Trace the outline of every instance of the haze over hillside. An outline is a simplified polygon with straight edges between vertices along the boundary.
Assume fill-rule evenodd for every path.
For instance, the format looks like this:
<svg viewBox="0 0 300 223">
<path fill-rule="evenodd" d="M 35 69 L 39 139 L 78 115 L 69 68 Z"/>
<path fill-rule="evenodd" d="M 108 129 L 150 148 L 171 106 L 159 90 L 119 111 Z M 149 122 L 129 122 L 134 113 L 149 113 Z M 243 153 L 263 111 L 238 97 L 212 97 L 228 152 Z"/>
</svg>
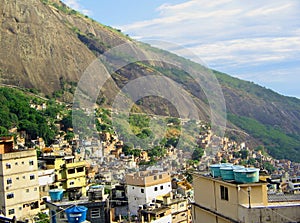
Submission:
<svg viewBox="0 0 300 223">
<path fill-rule="evenodd" d="M 201 71 L 202 66 L 164 51 L 153 48 L 148 45 L 136 42 L 117 30 L 100 24 L 77 12 L 67 7 L 58 1 L 36 0 L 12 1 L 0 0 L 0 19 L 2 23 L 0 30 L 0 77 L 1 83 L 16 85 L 21 87 L 38 89 L 42 94 L 51 97 L 55 95 L 72 102 L 71 92 L 66 92 L 66 85 L 76 85 L 89 65 L 100 55 L 117 46 L 124 43 L 131 43 L 153 58 L 171 58 L 175 63 L 180 63 Z M 251 135 L 243 139 L 251 141 L 254 145 L 265 144 L 272 155 L 278 158 L 288 158 L 292 160 L 300 161 L 300 100 L 280 95 L 272 91 L 249 82 L 243 81 L 215 71 L 214 72 L 223 90 L 229 122 L 228 126 L 232 129 L 243 130 Z M 150 75 L 160 75 L 168 77 L 183 86 L 197 106 L 200 118 L 209 121 L 210 113 L 210 106 L 203 90 L 196 87 L 196 83 L 189 74 L 175 66 L 162 62 L 148 61 L 130 62 L 126 65 L 112 74 L 112 79 L 104 85 L 99 96 L 98 102 L 105 106 L 111 106 L 116 95 L 125 84 L 138 78 Z M 164 115 L 177 115 L 175 107 L 156 97 L 147 97 L 139 102 L 139 110 Z M 229 135 L 236 137 L 235 132 L 227 131 Z M 179 106 L 184 108 L 188 111 L 183 101 Z M 117 55 L 121 58 L 124 55 Z"/>
</svg>

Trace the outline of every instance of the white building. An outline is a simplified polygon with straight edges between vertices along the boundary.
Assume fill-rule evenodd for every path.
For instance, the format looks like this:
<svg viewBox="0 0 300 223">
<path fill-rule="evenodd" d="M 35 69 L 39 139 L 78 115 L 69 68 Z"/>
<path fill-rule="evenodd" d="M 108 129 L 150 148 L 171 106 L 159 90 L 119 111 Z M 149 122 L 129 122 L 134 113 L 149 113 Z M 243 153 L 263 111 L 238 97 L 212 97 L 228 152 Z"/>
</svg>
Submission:
<svg viewBox="0 0 300 223">
<path fill-rule="evenodd" d="M 51 185 L 53 185 L 55 182 L 55 169 L 49 169 L 47 170 L 39 170 L 38 173 L 38 179 L 40 190 L 40 197 L 47 196 Z"/>
<path fill-rule="evenodd" d="M 126 175 L 127 193 L 129 206 L 129 210 L 132 215 L 137 215 L 137 211 L 138 211 L 140 206 L 142 205 L 151 203 L 156 197 L 165 195 L 171 191 L 171 181 L 170 174 L 165 172 L 153 171 L 143 171 Z"/>
</svg>

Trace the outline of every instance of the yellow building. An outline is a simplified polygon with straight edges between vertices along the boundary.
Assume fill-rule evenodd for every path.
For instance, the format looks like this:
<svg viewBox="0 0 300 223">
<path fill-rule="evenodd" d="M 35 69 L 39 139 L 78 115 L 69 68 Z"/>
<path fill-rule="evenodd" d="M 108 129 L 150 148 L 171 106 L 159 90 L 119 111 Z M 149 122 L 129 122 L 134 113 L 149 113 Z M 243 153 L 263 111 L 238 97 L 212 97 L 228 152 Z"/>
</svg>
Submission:
<svg viewBox="0 0 300 223">
<path fill-rule="evenodd" d="M 200 223 L 227 223 L 231 222 L 242 223 L 270 222 L 274 223 L 295 222 L 300 222 L 300 197 L 285 195 L 269 195 L 267 191 L 267 183 L 261 182 L 240 184 L 233 181 L 225 181 L 220 178 L 214 178 L 209 175 L 202 175 L 198 173 L 193 174 L 194 200 L 192 207 L 193 222 Z"/>
<path fill-rule="evenodd" d="M 0 140 L 0 210 L 6 217 L 11 218 L 14 216 L 18 219 L 22 219 L 31 218 L 39 212 L 39 194 L 38 171 L 36 151 L 34 150 L 17 150 L 13 148 L 13 137 L 2 138 Z"/>
<path fill-rule="evenodd" d="M 63 157 L 43 157 L 43 160 L 46 161 L 47 165 L 47 169 L 55 169 L 55 184 L 57 188 L 60 188 L 65 190 L 68 192 L 72 191 L 86 195 L 86 162 L 84 161 L 76 161 L 74 160 L 74 156 L 65 156 Z"/>
<path fill-rule="evenodd" d="M 172 223 L 190 223 L 192 219 L 191 218 L 191 212 L 189 206 L 188 199 L 179 194 L 175 195 L 172 193 L 166 194 L 168 195 L 163 196 L 163 205 L 170 208 L 171 212 L 172 219 Z"/>
</svg>

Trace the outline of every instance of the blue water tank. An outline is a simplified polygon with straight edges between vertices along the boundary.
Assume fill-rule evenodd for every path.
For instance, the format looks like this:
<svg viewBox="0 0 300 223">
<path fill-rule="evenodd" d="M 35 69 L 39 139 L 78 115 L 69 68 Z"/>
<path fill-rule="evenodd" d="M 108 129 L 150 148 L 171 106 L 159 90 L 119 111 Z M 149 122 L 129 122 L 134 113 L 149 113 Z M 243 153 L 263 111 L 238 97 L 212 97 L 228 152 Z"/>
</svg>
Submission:
<svg viewBox="0 0 300 223">
<path fill-rule="evenodd" d="M 51 201 L 55 202 L 57 201 L 61 201 L 63 197 L 63 194 L 64 190 L 62 189 L 53 189 L 49 190 L 49 196 L 50 194 Z"/>
<path fill-rule="evenodd" d="M 214 178 L 221 177 L 221 175 L 220 168 L 223 167 L 231 166 L 234 164 L 226 163 L 223 163 L 219 164 L 213 164 L 209 166 L 211 174 Z"/>
<path fill-rule="evenodd" d="M 66 214 L 67 214 L 67 218 L 69 223 L 80 223 L 85 221 L 86 219 L 86 215 L 88 208 L 87 208 L 84 206 L 74 206 L 65 210 Z"/>
<path fill-rule="evenodd" d="M 220 167 L 220 173 L 223 180 L 235 180 L 234 174 L 234 170 L 239 169 L 243 169 L 246 167 L 238 165 L 233 165 L 231 166 L 226 166 Z"/>
<path fill-rule="evenodd" d="M 259 182 L 259 169 L 255 168 L 246 168 L 242 169 L 238 169 L 234 170 L 234 177 L 236 182 L 241 183 L 252 183 Z"/>
<path fill-rule="evenodd" d="M 226 166 L 220 167 L 220 171 L 222 179 L 223 180 L 234 180 L 235 178 L 234 179 L 234 175 L 233 171 L 237 169 L 242 169 L 246 167 L 235 165 L 237 166 Z"/>
</svg>

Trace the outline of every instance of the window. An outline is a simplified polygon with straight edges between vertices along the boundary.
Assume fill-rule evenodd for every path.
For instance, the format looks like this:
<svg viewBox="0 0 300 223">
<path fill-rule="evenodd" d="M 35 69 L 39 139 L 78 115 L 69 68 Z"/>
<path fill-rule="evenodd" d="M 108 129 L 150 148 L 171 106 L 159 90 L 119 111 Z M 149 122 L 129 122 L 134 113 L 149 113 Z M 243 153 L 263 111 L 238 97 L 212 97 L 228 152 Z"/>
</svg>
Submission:
<svg viewBox="0 0 300 223">
<path fill-rule="evenodd" d="M 6 169 L 11 169 L 11 164 L 7 163 L 6 164 Z"/>
<path fill-rule="evenodd" d="M 24 175 L 23 178 L 24 179 L 27 177 Z"/>
<path fill-rule="evenodd" d="M 29 189 L 26 189 L 26 193 L 29 193 Z"/>
<path fill-rule="evenodd" d="M 35 179 L 35 175 L 30 175 L 30 180 L 31 180 Z"/>
<path fill-rule="evenodd" d="M 24 165 L 24 161 L 22 161 L 22 165 Z"/>
<path fill-rule="evenodd" d="M 68 172 L 68 174 L 74 174 L 75 173 L 75 169 L 69 169 Z"/>
<path fill-rule="evenodd" d="M 68 184 L 70 185 L 74 185 L 74 181 L 72 181 Z"/>
<path fill-rule="evenodd" d="M 29 165 L 34 165 L 34 161 L 30 160 L 29 163 Z"/>
<path fill-rule="evenodd" d="M 30 203 L 30 208 L 31 210 L 39 208 L 39 201 L 34 202 Z"/>
<path fill-rule="evenodd" d="M 7 179 L 7 184 L 12 184 L 12 179 L 10 178 Z"/>
<path fill-rule="evenodd" d="M 91 209 L 90 215 L 91 213 L 91 218 L 99 218 L 100 216 L 100 208 L 95 208 Z"/>
<path fill-rule="evenodd" d="M 159 189 L 156 187 L 154 187 L 154 191 L 157 191 Z"/>
<path fill-rule="evenodd" d="M 7 195 L 7 199 L 11 199 L 14 198 L 14 193 L 8 193 Z"/>
<path fill-rule="evenodd" d="M 154 180 L 157 180 L 157 176 L 154 176 Z"/>
<path fill-rule="evenodd" d="M 77 172 L 84 172 L 84 167 L 78 167 L 77 170 Z"/>
<path fill-rule="evenodd" d="M 19 177 L 16 177 L 16 180 L 19 180 Z"/>
<path fill-rule="evenodd" d="M 142 187 L 141 192 L 142 193 L 144 193 L 144 189 Z"/>
<path fill-rule="evenodd" d="M 15 213 L 15 210 L 13 209 L 9 209 L 8 214 L 11 215 Z"/>
<path fill-rule="evenodd" d="M 18 166 L 18 162 L 15 162 L 15 165 Z"/>
<path fill-rule="evenodd" d="M 160 174 L 159 177 L 159 179 L 162 179 L 162 174 Z"/>
<path fill-rule="evenodd" d="M 160 189 L 163 190 L 163 185 L 162 186 L 161 184 Z"/>
<path fill-rule="evenodd" d="M 35 186 L 34 191 L 37 191 L 37 188 Z"/>
<path fill-rule="evenodd" d="M 227 200 L 229 200 L 228 195 L 228 188 L 223 186 L 220 186 L 221 198 L 223 200 L 229 201 Z"/>
</svg>

